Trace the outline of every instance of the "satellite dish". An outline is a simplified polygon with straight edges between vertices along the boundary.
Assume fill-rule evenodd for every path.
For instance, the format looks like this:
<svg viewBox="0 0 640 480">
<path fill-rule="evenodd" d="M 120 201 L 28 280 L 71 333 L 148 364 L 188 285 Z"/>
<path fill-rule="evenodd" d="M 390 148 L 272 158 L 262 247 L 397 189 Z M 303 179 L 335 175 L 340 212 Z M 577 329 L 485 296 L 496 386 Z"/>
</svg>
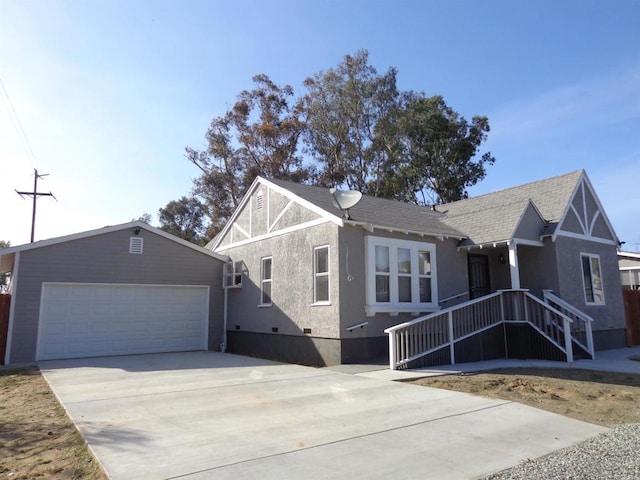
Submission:
<svg viewBox="0 0 640 480">
<path fill-rule="evenodd" d="M 334 206 L 343 212 L 343 217 L 346 219 L 350 219 L 349 209 L 353 207 L 360 201 L 362 197 L 362 193 L 358 191 L 351 190 L 345 191 L 338 190 L 334 188 L 330 188 L 330 192 L 333 198 L 333 202 Z"/>
</svg>

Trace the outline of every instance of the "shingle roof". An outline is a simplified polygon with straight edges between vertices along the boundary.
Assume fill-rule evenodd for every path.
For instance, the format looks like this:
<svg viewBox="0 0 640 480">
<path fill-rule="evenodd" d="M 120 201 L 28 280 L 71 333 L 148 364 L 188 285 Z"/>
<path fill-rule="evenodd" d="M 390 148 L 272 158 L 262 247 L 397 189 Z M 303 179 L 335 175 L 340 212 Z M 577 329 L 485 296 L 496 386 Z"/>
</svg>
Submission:
<svg viewBox="0 0 640 480">
<path fill-rule="evenodd" d="M 554 230 L 556 224 L 561 218 L 584 171 L 580 170 L 574 172 L 471 198 L 438 206 L 435 212 L 427 207 L 403 203 L 364 195 L 359 203 L 350 210 L 351 220 L 395 230 L 462 238 L 467 238 L 466 244 L 483 244 L 508 241 L 512 236 L 525 209 L 530 201 L 537 207 L 547 224 L 541 233 Z M 279 180 L 267 180 L 291 192 L 325 211 L 339 215 L 328 189 Z"/>
<path fill-rule="evenodd" d="M 529 200 L 537 207 L 547 224 L 541 234 L 553 231 L 563 215 L 577 184 L 584 173 L 584 169 L 574 172 L 479 196 L 442 205 L 437 208 L 445 214 L 445 223 L 465 233 L 474 244 L 484 244 L 509 240 L 513 234 L 519 220 Z"/>
<path fill-rule="evenodd" d="M 349 210 L 351 221 L 365 223 L 377 226 L 385 227 L 395 230 L 441 236 L 449 236 L 459 238 L 465 238 L 465 234 L 443 222 L 443 215 L 423 206 L 408 204 L 402 202 L 363 195 L 358 204 Z M 279 180 L 267 180 L 287 190 L 326 211 L 340 216 L 341 212 L 332 204 L 332 197 L 327 188 L 305 185 Z"/>
</svg>

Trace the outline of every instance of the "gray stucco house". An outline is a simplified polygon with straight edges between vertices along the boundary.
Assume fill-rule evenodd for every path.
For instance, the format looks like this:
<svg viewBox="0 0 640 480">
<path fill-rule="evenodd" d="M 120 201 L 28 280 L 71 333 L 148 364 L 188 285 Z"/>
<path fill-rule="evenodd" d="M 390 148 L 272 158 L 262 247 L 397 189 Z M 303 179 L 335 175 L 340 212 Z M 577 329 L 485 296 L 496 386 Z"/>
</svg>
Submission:
<svg viewBox="0 0 640 480">
<path fill-rule="evenodd" d="M 595 350 L 625 346 L 625 323 L 617 255 L 619 241 L 584 170 L 485 195 L 431 208 L 365 196 L 346 213 L 336 207 L 329 189 L 257 178 L 227 225 L 207 247 L 233 260 L 226 267 L 225 285 L 228 292 L 228 351 L 314 365 L 360 362 L 387 356 L 390 349 L 415 347 L 447 332 L 427 330 L 438 320 L 421 323 L 425 315 L 435 316 L 458 305 L 481 310 L 500 309 L 504 321 L 506 306 L 518 314 L 508 315 L 509 327 L 488 323 L 458 336 L 457 361 L 493 358 L 509 354 L 530 355 L 530 345 L 538 341 L 523 326 L 527 321 L 544 339 L 536 348 L 546 352 L 549 340 L 567 348 L 569 324 L 585 323 L 584 352 L 588 357 Z M 450 362 L 443 342 L 418 354 L 404 354 L 408 366 L 413 359 L 431 356 L 426 363 L 439 364 Z M 404 343 L 391 346 L 386 330 L 403 323 L 420 329 L 398 336 Z M 482 307 L 475 299 L 498 295 L 503 289 L 518 292 L 520 300 L 501 299 Z M 464 324 L 477 323 L 480 313 L 466 313 Z M 537 327 L 530 317 L 537 311 L 540 318 Z"/>
<path fill-rule="evenodd" d="M 336 208 L 331 190 L 257 177 L 223 231 L 204 249 L 138 221 L 0 250 L 0 273 L 11 272 L 10 310 L 5 320 L 0 308 L 0 354 L 6 364 L 50 359 L 193 350 L 222 350 L 311 365 L 351 363 L 389 357 L 392 369 L 505 357 L 546 358 L 571 361 L 574 355 L 594 356 L 594 350 L 625 346 L 625 322 L 617 254 L 619 241 L 584 170 L 432 208 L 364 196 L 347 211 Z"/>
<path fill-rule="evenodd" d="M 227 258 L 178 238 L 141 222 L 123 224 L 0 250 L 0 272 L 11 272 L 11 298 L 6 333 L 0 335 L 0 347 L 5 347 L 4 364 L 31 363 L 38 360 L 176 351 L 217 349 L 222 341 L 223 309 L 222 269 Z"/>
</svg>

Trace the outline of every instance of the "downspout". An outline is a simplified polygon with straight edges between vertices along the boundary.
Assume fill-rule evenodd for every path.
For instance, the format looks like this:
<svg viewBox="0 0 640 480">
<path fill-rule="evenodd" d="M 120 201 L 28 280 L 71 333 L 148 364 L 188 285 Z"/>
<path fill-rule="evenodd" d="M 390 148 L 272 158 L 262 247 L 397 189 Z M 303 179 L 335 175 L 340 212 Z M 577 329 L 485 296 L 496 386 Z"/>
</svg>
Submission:
<svg viewBox="0 0 640 480">
<path fill-rule="evenodd" d="M 228 309 L 228 288 L 224 288 L 224 293 L 223 316 L 223 328 L 220 349 L 221 352 L 224 353 L 226 352 L 227 344 L 227 321 L 228 313 L 227 315 Z"/>
</svg>

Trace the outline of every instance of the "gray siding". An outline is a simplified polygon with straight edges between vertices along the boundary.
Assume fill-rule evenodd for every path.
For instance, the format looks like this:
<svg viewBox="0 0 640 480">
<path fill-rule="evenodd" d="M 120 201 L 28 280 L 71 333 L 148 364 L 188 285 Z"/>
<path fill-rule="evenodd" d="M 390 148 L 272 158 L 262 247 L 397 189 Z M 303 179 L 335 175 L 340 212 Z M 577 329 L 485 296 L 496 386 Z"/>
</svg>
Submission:
<svg viewBox="0 0 640 480">
<path fill-rule="evenodd" d="M 42 282 L 104 283 L 191 285 L 206 285 L 210 286 L 209 343 L 210 349 L 217 349 L 221 343 L 223 294 L 221 285 L 222 262 L 208 255 L 196 251 L 143 229 L 139 236 L 144 238 L 144 251 L 143 255 L 129 254 L 129 239 L 134 233 L 127 229 L 20 252 L 17 280 L 14 292 L 15 298 L 10 363 L 33 362 L 35 358 Z"/>
</svg>

